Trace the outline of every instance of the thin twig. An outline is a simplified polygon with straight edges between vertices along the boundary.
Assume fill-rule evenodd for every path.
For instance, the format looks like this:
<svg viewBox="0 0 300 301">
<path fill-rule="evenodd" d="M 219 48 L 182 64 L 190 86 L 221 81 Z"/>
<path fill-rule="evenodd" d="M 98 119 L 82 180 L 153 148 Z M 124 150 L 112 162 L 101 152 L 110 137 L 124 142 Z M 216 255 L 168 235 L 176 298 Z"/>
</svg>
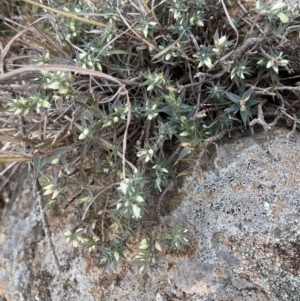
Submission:
<svg viewBox="0 0 300 301">
<path fill-rule="evenodd" d="M 74 19 L 80 21 L 84 23 L 95 25 L 98 27 L 105 28 L 108 26 L 102 23 L 75 15 L 72 13 L 70 13 L 63 11 L 58 10 L 53 8 L 36 2 L 31 0 L 21 0 L 32 5 L 40 7 L 46 10 L 62 16 L 67 18 Z"/>
<path fill-rule="evenodd" d="M 294 91 L 292 92 L 296 91 L 300 91 L 300 86 L 295 87 L 289 86 L 279 86 L 272 88 L 275 90 L 285 90 Z"/>
<path fill-rule="evenodd" d="M 274 122 L 270 123 L 269 124 L 270 127 L 274 127 L 281 118 L 283 118 L 283 114 L 280 112 L 273 121 Z"/>
<path fill-rule="evenodd" d="M 261 44 L 266 38 L 266 36 L 270 28 L 269 24 L 267 24 L 264 30 L 263 35 L 264 36 L 254 38 L 250 38 L 245 41 L 241 46 L 234 51 L 232 55 L 233 59 L 237 59 L 241 57 L 243 53 L 253 45 L 261 45 Z"/>
<path fill-rule="evenodd" d="M 3 177 L 4 174 L 15 165 L 17 164 L 17 162 L 13 162 L 7 166 L 4 170 L 0 172 L 0 177 Z M 0 190 L 1 192 L 1 188 Z"/>
<path fill-rule="evenodd" d="M 14 165 L 15 163 L 15 165 L 12 170 L 9 174 L 9 175 L 4 178 L 4 182 L 2 184 L 0 188 L 0 192 L 1 192 L 3 188 L 4 188 L 11 178 L 15 173 L 16 171 L 19 167 L 21 163 L 19 162 L 13 162 Z M 2 174 L 5 172 L 0 173 Z M 6 172 L 6 169 L 5 170 Z"/>
<path fill-rule="evenodd" d="M 255 94 L 266 95 L 275 96 L 278 94 L 270 92 L 269 91 L 271 88 L 272 90 L 272 87 L 264 88 L 260 88 L 256 86 L 254 86 L 250 84 L 245 84 L 246 87 L 251 87 L 255 92 Z"/>
<path fill-rule="evenodd" d="M 119 14 L 119 15 L 123 21 L 133 34 L 135 35 L 141 40 L 148 45 L 150 51 L 151 53 L 154 49 L 155 50 L 159 51 L 159 49 L 156 45 L 152 44 L 149 40 L 144 38 L 135 31 L 132 27 L 127 21 L 121 13 L 117 7 L 117 10 Z"/>
<path fill-rule="evenodd" d="M 195 163 L 193 170 L 193 178 L 195 178 L 198 169 L 199 170 L 201 171 L 201 164 L 202 158 L 208 146 L 224 137 L 225 134 L 233 130 L 242 129 L 244 128 L 244 126 L 240 126 L 238 127 L 233 127 L 235 128 L 225 130 L 211 137 L 206 139 L 202 145 L 202 149 L 198 156 L 198 158 L 196 162 Z M 202 181 L 202 179 L 199 180 Z M 202 171 L 201 174 L 202 176 Z"/>
<path fill-rule="evenodd" d="M 102 239 L 102 243 L 105 243 L 106 236 L 105 235 L 105 216 L 109 200 L 111 196 L 111 193 L 109 193 L 106 199 L 105 205 L 104 206 L 102 210 L 101 223 L 101 227 Z"/>
<path fill-rule="evenodd" d="M 180 41 L 185 32 L 183 31 L 180 36 L 179 36 L 177 40 L 176 40 L 171 44 L 167 47 L 162 50 L 158 53 L 154 55 L 151 59 L 152 62 L 155 62 L 153 61 L 166 53 L 175 45 Z"/>
<path fill-rule="evenodd" d="M 214 165 L 215 167 L 218 172 L 220 171 L 220 167 L 218 166 L 219 156 L 219 151 L 218 146 L 216 142 L 212 143 L 215 145 L 216 151 L 216 158 L 214 160 Z"/>
<path fill-rule="evenodd" d="M 104 189 L 99 193 L 95 196 L 92 202 L 90 202 L 85 211 L 82 217 L 82 222 L 85 219 L 89 209 L 92 204 L 93 204 L 94 200 L 95 200 L 104 192 L 114 186 L 119 185 L 121 184 L 118 182 L 116 183 L 114 183 L 110 185 Z"/>
<path fill-rule="evenodd" d="M 252 120 L 249 126 L 252 126 L 258 123 L 259 124 L 263 127 L 265 135 L 267 135 L 268 130 L 272 129 L 271 128 L 270 125 L 269 125 L 265 122 L 262 107 L 262 105 L 266 103 L 266 101 L 262 102 L 258 105 L 258 117 Z"/>
<path fill-rule="evenodd" d="M 252 23 L 253 21 L 252 26 L 250 32 L 251 34 L 253 30 L 254 25 L 255 26 L 259 29 L 262 34 L 264 33 L 263 31 L 257 22 L 257 21 L 259 17 L 259 13 L 257 16 L 255 20 L 251 20 L 251 18 L 250 14 L 242 4 L 240 1 L 241 0 L 238 0 L 236 1 L 238 5 L 239 5 L 241 9 L 249 18 Z"/>
<path fill-rule="evenodd" d="M 261 125 L 263 127 L 265 136 L 267 141 L 268 147 L 269 152 L 274 159 L 277 160 L 277 156 L 276 155 L 273 151 L 271 147 L 270 139 L 268 135 L 267 134 L 268 130 L 272 129 L 271 128 L 271 126 L 265 122 L 265 121 L 262 108 L 263 104 L 267 102 L 265 101 L 258 105 L 258 117 L 252 121 L 249 125 L 252 126 L 257 123 Z"/>
<path fill-rule="evenodd" d="M 297 128 L 298 123 L 298 119 L 295 113 L 293 115 L 294 121 L 292 130 L 287 136 L 287 138 L 290 138 L 295 132 Z"/>
<path fill-rule="evenodd" d="M 31 174 L 33 185 L 33 189 L 36 195 L 37 199 L 38 206 L 40 211 L 40 215 L 42 222 L 43 228 L 47 241 L 48 246 L 52 255 L 57 271 L 60 272 L 60 267 L 57 255 L 56 256 L 55 248 L 52 241 L 51 234 L 48 223 L 46 214 L 45 213 L 43 209 L 44 208 L 43 201 L 42 189 L 38 179 L 37 175 L 34 175 L 33 171 L 32 164 L 31 162 L 28 162 L 28 168 L 29 174 Z M 24 117 L 19 115 L 19 120 L 22 126 L 21 129 L 22 137 L 26 139 L 26 133 L 24 125 L 25 124 Z M 23 145 L 26 152 L 26 145 L 24 141 Z"/>
<path fill-rule="evenodd" d="M 12 38 L 10 40 L 7 44 L 3 50 L 1 50 L 0 63 L 0 65 L 4 66 L 4 59 L 8 52 L 10 48 L 10 47 L 16 39 L 17 39 L 24 33 L 28 30 L 35 24 L 36 24 L 42 20 L 48 17 L 44 16 L 33 22 L 28 26 L 22 30 L 20 31 Z M 5 72 L 1 72 L 2 75 Z M 4 74 L 3 76 L 5 76 Z M 1 82 L 1 78 L 0 80 Z"/>
<path fill-rule="evenodd" d="M 68 65 L 64 65 L 54 64 L 52 65 L 45 65 L 41 66 L 35 65 L 30 65 L 16 69 L 15 69 L 0 76 L 0 81 L 13 77 L 16 75 L 27 72 L 48 71 L 53 72 L 57 71 L 64 72 L 75 72 L 86 75 L 89 75 L 101 78 L 118 84 L 124 89 L 125 89 L 124 84 L 135 84 L 132 82 L 128 81 L 120 80 L 110 75 L 104 73 L 100 71 L 90 70 L 92 69 L 86 69 L 79 67 Z"/>
<path fill-rule="evenodd" d="M 174 187 L 174 181 L 173 179 L 163 191 L 160 196 L 157 202 L 156 211 L 156 216 L 158 221 L 160 222 L 161 212 L 161 204 L 162 200 L 167 192 L 173 189 Z"/>
<path fill-rule="evenodd" d="M 38 206 L 40 211 L 40 215 L 42 222 L 43 227 L 47 241 L 48 246 L 50 250 L 56 268 L 59 273 L 61 270 L 58 258 L 55 249 L 51 236 L 51 232 L 50 231 L 46 214 L 43 209 L 44 208 L 42 190 L 41 186 L 38 179 L 34 179 L 33 173 L 32 171 L 32 167 L 31 163 L 28 163 L 29 168 L 29 172 L 31 173 L 33 180 L 33 188 L 35 192 L 37 198 Z"/>
</svg>

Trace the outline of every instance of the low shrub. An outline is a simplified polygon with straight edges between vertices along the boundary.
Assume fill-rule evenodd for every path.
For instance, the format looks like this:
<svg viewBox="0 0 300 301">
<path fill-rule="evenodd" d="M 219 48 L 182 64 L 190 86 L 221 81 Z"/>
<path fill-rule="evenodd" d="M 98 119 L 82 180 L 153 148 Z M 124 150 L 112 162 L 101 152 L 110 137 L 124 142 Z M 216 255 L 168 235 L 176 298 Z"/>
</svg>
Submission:
<svg viewBox="0 0 300 301">
<path fill-rule="evenodd" d="M 6 36 L 2 51 L 2 61 L 6 69 L 1 75 L 2 121 L 7 129 L 14 130 L 21 127 L 14 136 L 2 131 L 2 138 L 10 141 L 11 161 L 17 156 L 31 162 L 34 179 L 38 180 L 48 201 L 44 209 L 49 210 L 56 207 L 60 210 L 72 205 L 75 219 L 73 228 L 64 233 L 75 247 L 82 246 L 97 254 L 101 265 L 115 264 L 132 249 L 136 238 L 139 242 L 136 260 L 141 272 L 169 250 L 186 248 L 190 239 L 187 227 L 162 224 L 160 220 L 163 197 L 177 177 L 198 172 L 201 178 L 201 159 L 208 146 L 220 139 L 227 133 L 249 127 L 252 132 L 254 123 L 261 124 L 266 132 L 281 118 L 290 120 L 295 129 L 298 123 L 299 97 L 299 88 L 294 77 L 288 77 L 292 71 L 290 63 L 284 53 L 284 48 L 299 30 L 299 6 L 292 8 L 282 1 L 272 5 L 264 5 L 259 0 L 247 9 L 239 2 L 233 4 L 210 0 L 178 0 L 70 1 L 53 0 L 43 4 L 29 0 L 23 0 L 31 14 L 11 23 L 13 16 L 7 17 L 6 26 L 18 26 L 18 33 L 12 38 Z M 148 194 L 157 189 L 161 195 L 153 204 L 148 200 Z M 8 64 L 13 61 L 20 62 L 21 66 Z M 291 85 L 281 83 L 288 78 Z M 20 151 L 20 140 L 25 148 Z"/>
</svg>

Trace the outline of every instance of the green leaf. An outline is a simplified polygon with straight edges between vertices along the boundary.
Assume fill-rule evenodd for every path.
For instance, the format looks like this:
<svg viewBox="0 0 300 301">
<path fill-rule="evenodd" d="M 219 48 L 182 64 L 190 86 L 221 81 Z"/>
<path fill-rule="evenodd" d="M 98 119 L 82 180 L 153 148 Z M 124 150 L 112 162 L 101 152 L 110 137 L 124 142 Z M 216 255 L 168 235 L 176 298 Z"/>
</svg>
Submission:
<svg viewBox="0 0 300 301">
<path fill-rule="evenodd" d="M 132 208 L 135 218 L 140 218 L 141 217 L 140 214 L 141 208 L 139 207 L 135 204 L 134 205 L 133 203 Z"/>
<path fill-rule="evenodd" d="M 286 6 L 286 2 L 285 4 L 282 0 L 279 0 L 276 4 L 271 7 L 271 11 L 274 13 L 277 13 L 278 11 Z"/>
<path fill-rule="evenodd" d="M 150 245 L 147 239 L 145 237 L 141 242 L 139 248 L 143 250 L 144 250 L 148 249 Z"/>
<path fill-rule="evenodd" d="M 249 89 L 243 94 L 242 99 L 244 100 L 248 100 L 252 94 L 254 90 L 251 88 Z M 248 101 L 247 104 L 248 106 Z"/>
<path fill-rule="evenodd" d="M 33 166 L 34 172 L 36 176 L 39 174 L 41 167 L 42 169 L 41 162 L 41 158 L 40 156 L 36 156 L 35 158 L 34 156 L 33 162 Z"/>
<path fill-rule="evenodd" d="M 241 97 L 238 96 L 234 94 L 229 92 L 225 92 L 226 95 L 228 99 L 235 103 L 240 103 Z"/>
<path fill-rule="evenodd" d="M 246 127 L 247 122 L 247 118 L 248 116 L 247 111 L 240 111 L 240 114 L 244 124 Z"/>
<path fill-rule="evenodd" d="M 76 235 L 81 235 L 85 233 L 85 230 L 82 228 L 78 228 L 75 232 Z"/>
<path fill-rule="evenodd" d="M 230 113 L 231 112 L 235 112 L 235 113 L 240 110 L 240 104 L 238 103 L 239 104 L 235 104 L 230 107 L 226 109 L 226 112 Z"/>
<path fill-rule="evenodd" d="M 52 200 L 56 199 L 59 194 L 59 190 L 55 190 L 53 191 Z"/>
<path fill-rule="evenodd" d="M 175 164 L 176 164 L 185 157 L 189 154 L 191 153 L 191 148 L 189 147 L 185 147 L 187 148 L 183 148 L 180 153 L 177 159 Z"/>
<path fill-rule="evenodd" d="M 174 110 L 175 109 L 170 106 L 167 106 L 162 108 L 157 110 L 157 112 L 163 112 L 169 115 L 173 115 Z"/>
<path fill-rule="evenodd" d="M 55 206 L 57 200 L 52 200 L 44 207 L 44 211 L 47 211 L 51 209 Z"/>
<path fill-rule="evenodd" d="M 246 109 L 248 117 L 252 118 L 252 114 L 250 108 L 251 107 L 246 107 Z"/>
<path fill-rule="evenodd" d="M 283 24 L 287 24 L 290 23 L 290 19 L 289 16 L 283 13 L 278 13 L 277 15 L 280 19 L 280 20 Z"/>
<path fill-rule="evenodd" d="M 268 60 L 268 64 L 267 62 L 266 68 L 271 68 L 273 64 L 273 62 L 271 59 L 269 62 Z"/>
<path fill-rule="evenodd" d="M 56 158 L 50 162 L 51 164 L 56 165 L 60 162 L 60 159 L 58 158 Z"/>
<path fill-rule="evenodd" d="M 57 156 L 61 155 L 70 151 L 70 148 L 58 148 L 54 150 L 53 153 L 56 157 Z"/>
<path fill-rule="evenodd" d="M 246 102 L 246 106 L 249 107 L 257 104 L 260 103 L 260 99 L 252 98 L 250 99 Z"/>
<path fill-rule="evenodd" d="M 64 235 L 68 237 L 72 236 L 73 234 L 73 232 L 69 230 L 65 232 L 64 231 Z"/>
<path fill-rule="evenodd" d="M 170 60 L 172 56 L 171 53 L 169 53 L 165 56 L 165 60 L 168 60 L 166 61 Z"/>
<path fill-rule="evenodd" d="M 145 265 L 144 265 L 140 267 L 139 271 L 140 275 L 145 269 Z"/>
<path fill-rule="evenodd" d="M 158 241 L 155 241 L 155 247 L 158 251 L 162 252 L 162 249 Z"/>
<path fill-rule="evenodd" d="M 186 113 L 191 112 L 195 109 L 193 108 L 195 107 L 184 104 L 180 104 L 179 107 L 178 107 L 181 113 Z"/>
<path fill-rule="evenodd" d="M 143 202 L 144 202 L 144 200 L 142 196 L 138 195 L 137 195 L 135 200 L 140 203 Z"/>
<path fill-rule="evenodd" d="M 61 85 L 60 82 L 56 81 L 53 82 L 49 84 L 47 84 L 47 88 L 50 89 L 52 89 L 57 90 L 60 86 Z"/>
<path fill-rule="evenodd" d="M 119 257 L 120 257 L 119 253 L 116 251 L 114 251 L 114 257 L 117 262 L 119 261 Z"/>
</svg>

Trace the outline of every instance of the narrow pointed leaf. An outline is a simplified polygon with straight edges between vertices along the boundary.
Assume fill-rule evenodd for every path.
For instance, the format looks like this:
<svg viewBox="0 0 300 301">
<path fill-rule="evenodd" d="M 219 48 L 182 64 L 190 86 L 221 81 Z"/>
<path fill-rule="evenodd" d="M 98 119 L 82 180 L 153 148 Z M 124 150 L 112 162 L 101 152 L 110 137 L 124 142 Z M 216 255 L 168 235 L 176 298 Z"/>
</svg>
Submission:
<svg viewBox="0 0 300 301">
<path fill-rule="evenodd" d="M 241 97 L 239 97 L 239 96 L 229 92 L 225 92 L 226 95 L 229 100 L 235 103 L 239 103 L 241 99 Z"/>
<path fill-rule="evenodd" d="M 235 113 L 240 109 L 240 105 L 239 104 L 235 104 L 225 110 L 227 113 L 234 112 Z"/>
<path fill-rule="evenodd" d="M 162 252 L 162 249 L 158 241 L 155 241 L 155 247 L 158 251 Z"/>
<path fill-rule="evenodd" d="M 178 157 L 176 161 L 177 164 L 180 160 L 181 160 L 186 156 L 191 153 L 191 150 L 188 146 L 187 148 L 183 148 Z"/>
<path fill-rule="evenodd" d="M 247 118 L 248 114 L 247 116 L 247 111 L 240 111 L 241 117 L 245 126 L 246 126 L 247 122 Z"/>
<path fill-rule="evenodd" d="M 256 99 L 252 98 L 254 99 L 249 99 L 246 104 L 248 108 L 249 107 L 255 105 L 259 103 L 260 103 L 260 99 Z"/>
<path fill-rule="evenodd" d="M 133 212 L 135 217 L 138 218 L 142 217 L 140 215 L 140 213 L 141 209 L 136 205 L 134 205 L 136 204 L 132 205 Z"/>
<path fill-rule="evenodd" d="M 242 99 L 245 100 L 249 99 L 253 92 L 253 89 L 251 88 L 249 89 L 243 94 Z"/>
</svg>

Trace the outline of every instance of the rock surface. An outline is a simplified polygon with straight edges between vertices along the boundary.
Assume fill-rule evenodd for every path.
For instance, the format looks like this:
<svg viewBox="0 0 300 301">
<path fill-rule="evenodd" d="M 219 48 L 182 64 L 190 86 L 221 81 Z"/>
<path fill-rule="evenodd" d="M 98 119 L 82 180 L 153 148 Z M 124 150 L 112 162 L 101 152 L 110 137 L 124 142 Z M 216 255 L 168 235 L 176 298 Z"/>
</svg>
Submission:
<svg viewBox="0 0 300 301">
<path fill-rule="evenodd" d="M 26 181 L 17 197 L 10 202 L 0 226 L 0 300 L 13 301 L 51 301 L 89 301 L 98 300 L 111 301 L 115 300 L 150 301 L 187 300 L 204 301 L 292 301 L 300 300 L 300 235 L 299 220 L 300 198 L 300 140 L 287 138 L 287 131 L 275 128 L 270 134 L 270 143 L 273 155 L 270 154 L 268 144 L 262 135 L 236 138 L 223 144 L 219 143 L 218 169 L 211 163 L 204 172 L 202 182 L 197 178 L 187 178 L 180 192 L 183 196 L 181 204 L 164 220 L 183 223 L 192 231 L 194 251 L 182 257 L 169 257 L 156 268 L 141 275 L 125 261 L 116 273 L 104 271 L 95 265 L 95 260 L 66 243 L 62 231 L 67 229 L 70 218 L 66 212 L 63 217 L 49 217 L 50 225 L 58 257 L 63 270 L 61 274 L 57 273 L 47 246 L 36 210 L 34 197 Z"/>
</svg>

